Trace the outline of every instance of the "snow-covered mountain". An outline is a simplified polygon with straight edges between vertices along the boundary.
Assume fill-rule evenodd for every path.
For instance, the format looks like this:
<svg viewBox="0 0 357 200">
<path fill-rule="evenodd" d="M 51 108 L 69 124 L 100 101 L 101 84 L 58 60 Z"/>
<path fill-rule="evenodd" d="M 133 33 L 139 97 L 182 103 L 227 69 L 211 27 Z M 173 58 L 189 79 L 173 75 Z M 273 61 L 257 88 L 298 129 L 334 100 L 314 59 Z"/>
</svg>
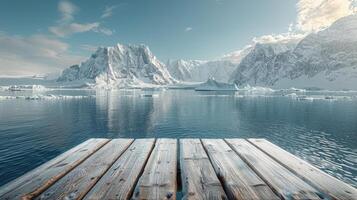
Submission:
<svg viewBox="0 0 357 200">
<path fill-rule="evenodd" d="M 221 57 L 221 58 L 209 61 L 195 60 L 185 60 L 181 59 L 172 61 L 168 61 L 166 66 L 172 76 L 176 79 L 180 81 L 195 82 L 202 82 L 206 81 L 211 78 L 213 78 L 220 82 L 228 82 L 229 78 L 236 67 L 245 56 L 252 50 L 252 46 L 247 46 L 241 50 L 232 52 Z"/>
<path fill-rule="evenodd" d="M 79 65 L 74 65 L 64 70 L 58 80 L 59 81 L 75 81 L 79 80 L 95 82 L 98 85 L 110 85 L 118 88 L 136 86 L 144 84 L 151 84 L 162 85 L 176 82 L 175 81 L 167 70 L 164 64 L 161 63 L 152 53 L 146 45 L 124 45 L 118 44 L 113 47 L 101 47 L 87 60 Z"/>
<path fill-rule="evenodd" d="M 231 62 L 238 65 L 242 60 L 244 57 L 250 53 L 254 46 L 255 45 L 248 45 L 243 48 L 243 49 L 231 52 L 227 54 L 220 58 L 220 60 L 230 61 Z"/>
<path fill-rule="evenodd" d="M 255 85 L 277 87 L 311 87 L 339 89 L 357 89 L 357 15 L 351 15 L 338 20 L 328 28 L 316 33 L 312 33 L 308 35 L 296 44 L 290 42 L 286 43 L 260 44 L 255 45 L 254 49 L 245 57 L 237 67 L 229 80 L 239 85 Z"/>
<path fill-rule="evenodd" d="M 196 82 L 202 82 L 207 81 L 208 78 L 213 77 L 218 81 L 223 82 L 227 82 L 230 75 L 236 67 L 236 64 L 228 60 L 201 61 L 199 60 L 185 60 L 179 59 L 181 60 L 168 61 L 166 66 L 171 75 L 176 79 L 181 81 Z"/>
<path fill-rule="evenodd" d="M 328 28 L 316 33 L 312 33 L 303 38 L 294 38 L 254 44 L 246 47 L 242 50 L 233 52 L 218 59 L 209 61 L 191 60 L 182 60 L 168 61 L 166 65 L 160 62 L 145 45 L 123 45 L 119 44 L 113 47 L 101 47 L 86 61 L 78 65 L 74 65 L 64 70 L 58 81 L 72 82 L 81 81 L 96 83 L 96 85 L 109 85 L 116 88 L 133 87 L 149 84 L 161 85 L 172 84 L 178 81 L 189 82 L 205 82 L 211 77 L 220 82 L 233 82 L 239 86 L 249 85 L 254 86 L 265 86 L 278 88 L 297 87 L 311 87 L 341 89 L 357 89 L 357 14 L 339 19 Z"/>
</svg>

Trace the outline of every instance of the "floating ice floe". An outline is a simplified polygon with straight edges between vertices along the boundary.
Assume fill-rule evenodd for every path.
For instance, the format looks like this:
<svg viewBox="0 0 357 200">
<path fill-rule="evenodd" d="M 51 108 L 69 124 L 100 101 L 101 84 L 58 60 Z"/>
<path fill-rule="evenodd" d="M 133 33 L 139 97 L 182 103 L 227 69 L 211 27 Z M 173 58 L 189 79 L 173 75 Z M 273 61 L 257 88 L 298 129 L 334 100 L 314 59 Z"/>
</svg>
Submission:
<svg viewBox="0 0 357 200">
<path fill-rule="evenodd" d="M 33 100 L 54 100 L 71 99 L 78 99 L 91 98 L 95 96 L 79 96 L 61 95 L 54 95 L 48 94 L 50 95 L 40 95 L 22 96 L 0 96 L 0 100 L 13 99 Z"/>
<path fill-rule="evenodd" d="M 293 96 L 298 100 L 308 101 L 323 100 L 329 101 L 342 100 L 354 100 L 353 96 L 331 96 L 317 95 L 313 95 L 309 96 L 305 95 L 300 96 L 296 95 L 298 96 Z"/>
<path fill-rule="evenodd" d="M 49 89 L 42 85 L 10 85 L 12 86 L 4 87 L 2 87 L 7 89 L 5 90 L 12 91 L 23 91 L 27 90 L 38 91 L 45 91 L 49 90 Z"/>
<path fill-rule="evenodd" d="M 249 85 L 246 85 L 245 87 L 238 89 L 240 90 L 252 93 L 271 93 L 276 91 L 272 89 L 267 87 L 255 86 L 254 87 Z"/>
</svg>

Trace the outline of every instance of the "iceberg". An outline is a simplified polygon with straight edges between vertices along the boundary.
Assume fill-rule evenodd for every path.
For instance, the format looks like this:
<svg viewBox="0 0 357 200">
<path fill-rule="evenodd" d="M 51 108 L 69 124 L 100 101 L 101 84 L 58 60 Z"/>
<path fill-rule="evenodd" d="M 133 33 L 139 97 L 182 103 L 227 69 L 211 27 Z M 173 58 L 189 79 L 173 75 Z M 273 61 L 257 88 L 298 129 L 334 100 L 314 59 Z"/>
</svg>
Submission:
<svg viewBox="0 0 357 200">
<path fill-rule="evenodd" d="M 218 82 L 213 78 L 209 78 L 206 82 L 199 85 L 194 89 L 197 91 L 237 91 L 238 89 L 238 87 L 234 84 L 224 83 Z"/>
</svg>

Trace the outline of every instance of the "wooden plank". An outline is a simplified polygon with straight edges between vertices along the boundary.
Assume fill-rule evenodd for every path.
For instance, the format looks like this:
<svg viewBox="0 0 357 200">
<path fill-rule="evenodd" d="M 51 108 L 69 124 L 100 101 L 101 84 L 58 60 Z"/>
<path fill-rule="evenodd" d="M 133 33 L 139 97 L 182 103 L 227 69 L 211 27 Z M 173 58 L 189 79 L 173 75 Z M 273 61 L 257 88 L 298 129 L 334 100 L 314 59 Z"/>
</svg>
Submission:
<svg viewBox="0 0 357 200">
<path fill-rule="evenodd" d="M 155 139 L 136 139 L 132 144 L 123 154 L 112 166 L 85 197 L 84 199 L 92 200 L 93 199 L 129 199 L 133 191 L 135 185 L 140 175 L 151 152 L 154 145 Z"/>
<path fill-rule="evenodd" d="M 254 172 L 222 139 L 202 139 L 202 142 L 210 158 L 214 168 L 224 187 L 229 199 L 265 199 L 269 200 L 274 199 L 279 199 L 264 181 L 255 174 Z"/>
<path fill-rule="evenodd" d="M 327 174 L 303 160 L 284 150 L 270 142 L 264 139 L 249 139 L 249 141 L 264 152 L 272 157 L 281 164 L 292 171 L 304 180 L 310 183 L 323 192 L 331 198 L 336 199 L 351 199 L 357 200 L 357 190 L 351 186 Z"/>
<path fill-rule="evenodd" d="M 22 176 L 7 184 L 0 188 L 0 199 L 20 199 L 24 195 L 30 193 L 31 195 L 35 195 L 39 194 L 45 190 L 56 181 L 62 177 L 86 159 L 110 140 L 107 139 L 90 139 L 69 150 L 49 161 L 36 168 Z"/>
<path fill-rule="evenodd" d="M 133 199 L 143 199 L 147 200 L 166 199 L 170 199 L 175 200 L 177 187 L 176 183 L 177 157 L 177 139 L 158 139 L 152 152 L 145 168 L 143 174 L 140 178 L 134 192 Z"/>
<path fill-rule="evenodd" d="M 92 187 L 98 180 L 111 166 L 118 158 L 127 148 L 131 143 L 133 139 L 113 139 L 102 148 L 95 153 L 81 164 L 75 168 L 65 176 L 59 180 L 40 195 L 35 199 L 82 199 L 84 196 Z"/>
<path fill-rule="evenodd" d="M 281 165 L 276 162 L 271 158 L 263 152 L 258 149 L 247 141 L 243 139 L 225 139 L 228 143 L 245 162 L 263 179 L 273 188 L 280 197 L 286 199 L 320 199 L 318 191 L 306 183 Z"/>
<path fill-rule="evenodd" d="M 222 199 L 228 199 L 219 180 L 205 151 L 199 139 L 180 139 L 180 159 L 181 173 L 183 188 L 183 199 L 191 200 Z"/>
</svg>

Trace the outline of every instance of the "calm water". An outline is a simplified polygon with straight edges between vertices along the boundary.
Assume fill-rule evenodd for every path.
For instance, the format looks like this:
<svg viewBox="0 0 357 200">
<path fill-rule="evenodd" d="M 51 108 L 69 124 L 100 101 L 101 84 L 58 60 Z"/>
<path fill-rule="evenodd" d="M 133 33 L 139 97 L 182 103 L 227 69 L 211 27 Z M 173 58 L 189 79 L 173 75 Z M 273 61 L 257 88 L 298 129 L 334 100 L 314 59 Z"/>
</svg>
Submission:
<svg viewBox="0 0 357 200">
<path fill-rule="evenodd" d="M 114 138 L 125 137 L 139 138 L 148 137 L 206 137 L 211 138 L 234 137 L 246 138 L 251 137 L 264 137 L 294 154 L 312 163 L 328 173 L 357 187 L 357 101 L 356 94 L 346 94 L 354 98 L 335 100 L 299 100 L 281 95 L 255 96 L 239 96 L 235 93 L 199 92 L 187 90 L 173 90 L 154 92 L 158 96 L 148 97 L 140 95 L 149 91 L 119 91 L 115 92 L 73 91 L 61 91 L 50 91 L 45 93 L 59 95 L 82 95 L 90 97 L 78 99 L 45 100 L 6 99 L 0 100 L 0 185 L 4 184 L 89 138 L 98 137 Z M 30 92 L 11 92 L 1 91 L 0 95 L 31 95 Z"/>
</svg>

